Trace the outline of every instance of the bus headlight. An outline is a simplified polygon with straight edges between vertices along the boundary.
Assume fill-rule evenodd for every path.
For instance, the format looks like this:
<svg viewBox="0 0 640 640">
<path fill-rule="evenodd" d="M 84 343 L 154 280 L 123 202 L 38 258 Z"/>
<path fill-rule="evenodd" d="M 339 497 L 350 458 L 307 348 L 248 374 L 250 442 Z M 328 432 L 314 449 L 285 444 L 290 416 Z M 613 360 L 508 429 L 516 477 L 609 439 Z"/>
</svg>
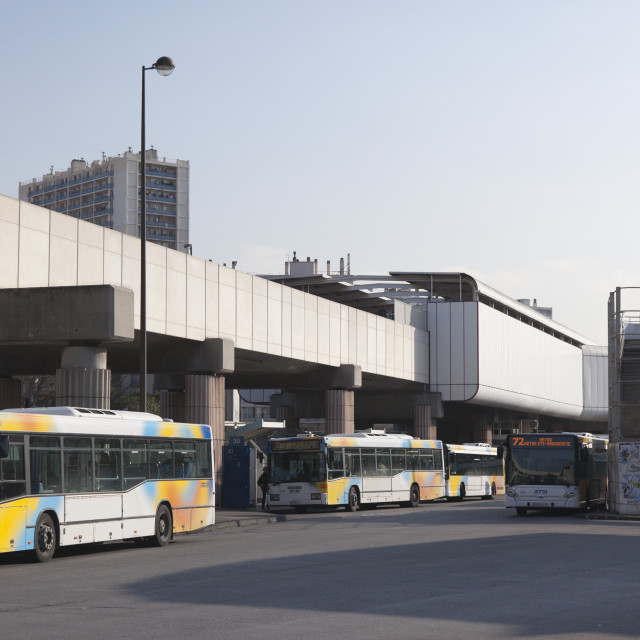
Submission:
<svg viewBox="0 0 640 640">
<path fill-rule="evenodd" d="M 507 490 L 507 495 L 514 498 L 518 497 L 517 491 L 515 489 L 511 489 L 511 488 Z"/>
<path fill-rule="evenodd" d="M 321 494 L 319 493 L 311 493 L 310 496 L 311 500 L 320 500 L 321 498 Z"/>
<path fill-rule="evenodd" d="M 566 499 L 574 497 L 576 494 L 575 490 L 571 489 L 571 490 L 566 491 L 563 496 Z"/>
<path fill-rule="evenodd" d="M 271 502 L 279 501 L 280 497 L 280 495 L 278 494 L 270 494 L 269 497 Z"/>
</svg>

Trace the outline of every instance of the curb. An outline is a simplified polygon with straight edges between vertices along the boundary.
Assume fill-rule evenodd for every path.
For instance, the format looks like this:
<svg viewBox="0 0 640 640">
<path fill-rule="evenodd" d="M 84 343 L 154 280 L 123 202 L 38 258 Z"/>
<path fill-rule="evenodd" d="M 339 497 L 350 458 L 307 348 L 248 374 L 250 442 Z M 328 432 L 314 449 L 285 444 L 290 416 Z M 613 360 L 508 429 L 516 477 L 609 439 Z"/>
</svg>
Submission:
<svg viewBox="0 0 640 640">
<path fill-rule="evenodd" d="M 270 516 L 254 517 L 240 518 L 225 520 L 215 523 L 212 528 L 213 531 L 224 529 L 230 529 L 244 527 L 257 526 L 274 523 L 283 522 L 287 519 L 285 515 L 268 515 Z"/>
<path fill-rule="evenodd" d="M 602 513 L 598 514 L 594 513 L 595 514 L 578 514 L 574 517 L 590 520 L 597 520 L 632 521 L 640 522 L 640 516 L 609 513 Z"/>
</svg>

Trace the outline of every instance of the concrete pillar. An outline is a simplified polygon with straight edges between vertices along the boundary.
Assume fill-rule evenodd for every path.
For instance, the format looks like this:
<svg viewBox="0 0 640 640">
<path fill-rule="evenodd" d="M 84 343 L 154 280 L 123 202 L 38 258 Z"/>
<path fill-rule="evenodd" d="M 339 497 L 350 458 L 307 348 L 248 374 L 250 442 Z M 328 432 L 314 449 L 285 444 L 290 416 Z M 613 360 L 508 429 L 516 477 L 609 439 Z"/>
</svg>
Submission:
<svg viewBox="0 0 640 640">
<path fill-rule="evenodd" d="M 56 406 L 75 406 L 104 409 L 110 409 L 111 372 L 107 368 L 107 350 L 99 347 L 86 347 L 72 346 L 64 349 L 61 359 L 61 368 L 56 370 Z"/>
<path fill-rule="evenodd" d="M 493 436 L 493 431 L 492 426 L 488 424 L 488 416 L 485 414 L 475 414 L 473 421 L 473 442 L 485 443 L 492 444 Z"/>
<path fill-rule="evenodd" d="M 278 394 L 272 394 L 270 398 L 270 416 L 277 421 L 285 423 L 285 434 L 292 435 L 297 433 L 299 429 L 299 418 L 296 412 L 296 399 L 294 394 L 290 392 L 285 392 Z"/>
<path fill-rule="evenodd" d="M 20 408 L 22 405 L 22 385 L 20 380 L 12 378 L 0 378 L 0 409 L 15 408 Z"/>
<path fill-rule="evenodd" d="M 330 389 L 325 392 L 326 406 L 326 421 L 325 426 L 327 434 L 338 433 L 354 433 L 354 391 L 343 389 Z"/>
<path fill-rule="evenodd" d="M 185 379 L 185 421 L 191 423 L 206 424 L 211 426 L 212 430 L 214 457 L 214 464 L 216 488 L 216 502 L 220 505 L 222 496 L 222 452 L 225 434 L 225 380 L 224 376 L 213 374 L 186 374 Z"/>
<path fill-rule="evenodd" d="M 435 420 L 432 420 L 432 409 L 430 405 L 418 404 L 414 406 L 414 437 L 422 439 L 429 439 L 433 440 L 437 439 L 437 429 Z"/>
<path fill-rule="evenodd" d="M 160 412 L 162 417 L 171 419 L 175 422 L 185 422 L 185 390 L 160 390 Z"/>
</svg>

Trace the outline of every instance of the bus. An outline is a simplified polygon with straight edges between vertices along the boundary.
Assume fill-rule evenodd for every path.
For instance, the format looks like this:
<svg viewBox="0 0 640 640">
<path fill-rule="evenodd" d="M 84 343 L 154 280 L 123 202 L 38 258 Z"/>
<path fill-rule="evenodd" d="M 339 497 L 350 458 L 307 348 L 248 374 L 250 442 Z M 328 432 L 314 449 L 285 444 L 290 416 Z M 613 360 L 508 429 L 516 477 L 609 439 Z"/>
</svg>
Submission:
<svg viewBox="0 0 640 640">
<path fill-rule="evenodd" d="M 381 430 L 371 430 L 351 434 L 321 435 L 305 434 L 294 437 L 274 438 L 269 441 L 269 487 L 268 498 L 270 506 L 291 506 L 301 513 L 311 506 L 344 507 L 353 513 L 361 507 L 372 507 L 381 503 L 398 503 L 416 508 L 420 502 L 444 497 L 444 476 L 443 447 L 441 441 L 415 439 L 411 436 L 399 434 L 388 434 Z"/>
<path fill-rule="evenodd" d="M 503 458 L 499 457 L 497 448 L 485 443 L 466 443 L 464 444 L 444 444 L 445 480 L 446 478 L 445 493 L 447 500 L 462 500 L 466 497 L 480 497 L 484 499 L 491 499 L 498 494 L 505 494 Z"/>
<path fill-rule="evenodd" d="M 67 407 L 55 407 L 50 409 L 0 410 L 0 552 L 33 551 L 38 561 L 45 562 L 52 558 L 58 547 L 115 540 L 144 539 L 158 546 L 167 546 L 175 533 L 189 532 L 213 524 L 215 517 L 215 491 L 211 426 L 167 422 L 153 414 Z"/>
<path fill-rule="evenodd" d="M 596 507 L 605 508 L 607 498 L 607 456 L 608 440 L 606 436 L 598 436 L 587 433 L 539 433 L 510 435 L 500 450 L 506 452 L 505 464 L 506 508 L 516 508 L 517 515 L 524 517 L 529 509 L 566 509 L 583 510 Z"/>
</svg>

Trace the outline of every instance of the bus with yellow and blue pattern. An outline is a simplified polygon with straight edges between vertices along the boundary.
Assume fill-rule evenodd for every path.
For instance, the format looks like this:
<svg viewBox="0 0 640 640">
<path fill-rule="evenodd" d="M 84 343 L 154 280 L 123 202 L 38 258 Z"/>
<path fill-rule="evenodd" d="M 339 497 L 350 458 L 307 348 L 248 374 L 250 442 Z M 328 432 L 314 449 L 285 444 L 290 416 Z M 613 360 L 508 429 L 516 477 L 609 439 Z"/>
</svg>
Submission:
<svg viewBox="0 0 640 640">
<path fill-rule="evenodd" d="M 310 507 L 344 507 L 350 511 L 385 503 L 398 503 L 416 508 L 420 502 L 444 498 L 445 492 L 443 446 L 441 441 L 416 439 L 411 436 L 400 434 L 388 434 L 381 430 L 371 430 L 351 434 L 321 435 L 305 434 L 293 437 L 274 438 L 269 441 L 269 484 L 268 499 L 270 507 L 289 506 L 301 512 Z"/>
<path fill-rule="evenodd" d="M 505 491 L 504 465 L 502 457 L 498 455 L 498 449 L 485 443 L 467 443 L 463 444 L 445 444 L 444 449 L 445 473 L 446 484 L 445 495 L 448 500 L 462 500 L 466 497 L 480 497 L 484 499 L 491 499 L 497 495 L 504 495 Z"/>
<path fill-rule="evenodd" d="M 211 426 L 168 422 L 153 414 L 67 407 L 54 407 L 49 409 L 9 410 L 0 411 L 0 552 L 33 551 L 39 561 L 49 561 L 60 546 L 133 539 L 146 539 L 158 546 L 167 546 L 175 533 L 189 532 L 213 524 L 215 517 L 215 491 Z"/>
</svg>

